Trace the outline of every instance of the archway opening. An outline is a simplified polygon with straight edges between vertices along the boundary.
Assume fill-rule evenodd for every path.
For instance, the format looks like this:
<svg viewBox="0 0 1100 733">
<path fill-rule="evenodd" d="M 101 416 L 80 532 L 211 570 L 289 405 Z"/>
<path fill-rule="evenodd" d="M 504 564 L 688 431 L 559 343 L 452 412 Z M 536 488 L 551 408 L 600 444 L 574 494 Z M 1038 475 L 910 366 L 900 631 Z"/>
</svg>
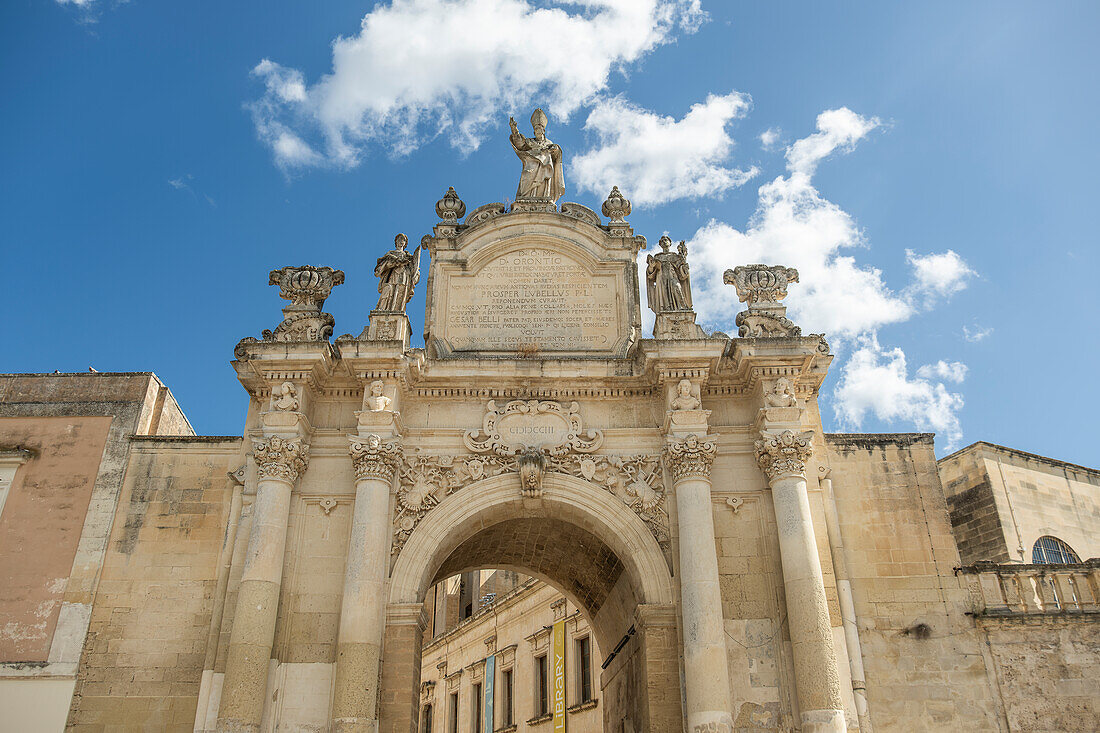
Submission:
<svg viewBox="0 0 1100 733">
<path fill-rule="evenodd" d="M 432 731 L 486 730 L 486 716 L 493 714 L 491 730 L 542 722 L 561 700 L 550 688 L 564 691 L 565 716 L 574 730 L 635 730 L 678 729 L 681 725 L 679 696 L 666 691 L 679 689 L 679 645 L 670 574 L 664 555 L 644 522 L 611 493 L 585 481 L 562 475 L 548 476 L 542 498 L 523 499 L 515 475 L 484 480 L 446 498 L 413 532 L 395 564 L 391 582 L 391 611 L 387 624 L 387 643 L 383 653 L 382 730 L 395 731 L 421 730 L 430 719 Z M 439 602 L 439 583 L 460 609 L 450 615 L 450 627 L 433 618 L 437 605 L 420 614 L 417 643 L 407 644 L 410 610 Z M 480 581 L 487 569 L 513 574 L 522 581 L 485 604 Z M 559 649 L 565 650 L 564 680 L 553 679 Z M 649 691 L 665 690 L 658 701 Z"/>
</svg>

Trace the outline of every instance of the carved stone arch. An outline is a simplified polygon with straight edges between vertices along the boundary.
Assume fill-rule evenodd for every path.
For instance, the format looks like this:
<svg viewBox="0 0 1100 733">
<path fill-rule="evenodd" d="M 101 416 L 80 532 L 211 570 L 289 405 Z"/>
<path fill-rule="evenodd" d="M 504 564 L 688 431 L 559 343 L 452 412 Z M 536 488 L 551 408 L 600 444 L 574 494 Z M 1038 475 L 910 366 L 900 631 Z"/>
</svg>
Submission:
<svg viewBox="0 0 1100 733">
<path fill-rule="evenodd" d="M 419 630 L 410 629 L 410 619 L 419 613 L 430 585 L 445 576 L 479 567 L 502 567 L 538 577 L 558 588 L 587 615 L 605 662 L 618 649 L 617 661 L 602 672 L 601 687 L 620 690 L 618 698 L 632 701 L 634 721 L 647 721 L 645 730 L 679 729 L 682 722 L 678 695 L 650 698 L 649 690 L 680 687 L 674 584 L 665 556 L 647 524 L 617 497 L 582 478 L 558 473 L 546 474 L 540 500 L 523 499 L 516 474 L 510 472 L 476 481 L 453 493 L 427 513 L 408 538 L 393 567 L 390 579 L 386 646 L 383 652 L 381 731 L 409 731 L 415 718 L 420 665 Z M 553 555 L 546 535 L 553 535 L 566 549 L 567 562 L 540 564 L 543 555 Z M 603 563 L 595 573 L 588 566 Z"/>
</svg>

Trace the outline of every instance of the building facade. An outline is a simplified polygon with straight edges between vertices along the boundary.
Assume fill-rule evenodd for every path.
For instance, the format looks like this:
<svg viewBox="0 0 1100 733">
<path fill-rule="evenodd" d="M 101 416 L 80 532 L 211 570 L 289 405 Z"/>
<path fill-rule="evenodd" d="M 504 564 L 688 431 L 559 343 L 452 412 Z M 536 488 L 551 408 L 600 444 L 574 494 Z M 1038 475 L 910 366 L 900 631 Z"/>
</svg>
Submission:
<svg viewBox="0 0 1100 733">
<path fill-rule="evenodd" d="M 12 481 L 0 523 L 5 578 L 25 573 L 23 596 L 5 607 L 4 685 L 64 679 L 73 686 L 42 694 L 68 699 L 67 726 L 74 730 L 312 731 L 414 731 L 430 717 L 433 730 L 470 731 L 491 685 L 494 711 L 484 730 L 559 730 L 559 717 L 543 712 L 539 659 L 580 657 L 586 638 L 592 659 L 592 699 L 564 688 L 564 726 L 573 730 L 722 732 L 737 731 L 1089 730 L 1098 727 L 1096 563 L 1059 566 L 1055 586 L 998 565 L 962 565 L 930 434 L 842 435 L 824 433 L 817 399 L 832 358 L 824 335 L 802 335 L 781 304 L 798 271 L 782 265 L 742 265 L 726 272 L 731 294 L 747 304 L 734 338 L 695 325 L 687 251 L 664 237 L 644 271 L 655 337 L 643 336 L 638 256 L 647 244 L 626 222 L 630 203 L 614 189 L 598 213 L 580 204 L 527 196 L 467 209 L 452 188 L 436 204 L 437 223 L 411 254 L 404 234 L 376 266 L 379 299 L 359 334 L 337 336 L 323 302 L 345 275 L 332 267 L 287 266 L 268 275 L 286 304 L 276 327 L 238 343 L 232 363 L 250 402 L 240 437 L 194 436 L 169 397 L 150 376 L 84 376 L 97 399 L 68 396 L 65 375 L 6 378 L 2 454 Z M 438 583 L 495 568 L 542 580 L 565 600 L 522 583 L 437 635 Z M 51 491 L 36 475 L 84 477 L 58 486 L 54 497 L 89 497 L 45 514 L 63 524 L 26 533 L 27 501 Z M 405 310 L 428 256 L 424 348 L 412 348 Z M 72 424 L 87 444 L 61 468 L 43 441 L 69 446 Z M 64 420 L 35 444 L 22 422 L 54 411 Z M 536 162 L 547 140 L 512 141 Z M 511 675 L 511 723 L 496 716 Z M 539 626 L 525 633 L 510 625 L 516 615 Z M 76 549 L 54 553 L 59 536 Z M 519 682 L 525 665 L 538 683 Z M 1066 662 L 1050 660 L 1052 643 Z M 28 554 L 42 563 L 21 569 Z"/>
</svg>

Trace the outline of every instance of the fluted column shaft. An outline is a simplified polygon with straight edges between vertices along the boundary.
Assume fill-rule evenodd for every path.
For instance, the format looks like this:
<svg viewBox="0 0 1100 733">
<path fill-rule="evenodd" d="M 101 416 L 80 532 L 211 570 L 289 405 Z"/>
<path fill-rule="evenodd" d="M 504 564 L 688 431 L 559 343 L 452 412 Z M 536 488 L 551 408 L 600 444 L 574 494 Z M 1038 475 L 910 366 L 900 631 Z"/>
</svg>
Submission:
<svg viewBox="0 0 1100 733">
<path fill-rule="evenodd" d="M 804 733 L 842 733 L 846 730 L 839 673 L 824 585 L 808 497 L 805 474 L 806 464 L 812 454 L 811 433 L 784 432 L 775 434 L 766 432 L 756 443 L 757 457 L 770 482 L 776 517 L 796 684 Z"/>
<path fill-rule="evenodd" d="M 231 733 L 260 731 L 277 615 L 292 488 L 308 464 L 308 448 L 298 439 L 286 439 L 275 436 L 255 446 L 254 454 L 259 470 L 259 478 L 247 551 L 241 578 L 226 663 L 226 669 L 217 722 L 218 732 Z"/>
<path fill-rule="evenodd" d="M 688 730 L 732 730 L 726 645 L 711 501 L 710 467 L 716 452 L 716 444 L 709 440 L 700 440 L 694 435 L 689 435 L 682 441 L 670 440 L 665 451 L 674 477 L 677 512 L 684 653 L 684 671 Z"/>
<path fill-rule="evenodd" d="M 356 472 L 356 493 L 346 567 L 337 649 L 332 717 L 333 733 L 373 732 L 378 730 L 378 700 L 385 606 L 384 587 L 387 573 L 391 535 L 389 497 L 400 449 L 396 440 L 385 444 L 375 434 L 364 438 L 352 437 L 350 449 Z"/>
</svg>

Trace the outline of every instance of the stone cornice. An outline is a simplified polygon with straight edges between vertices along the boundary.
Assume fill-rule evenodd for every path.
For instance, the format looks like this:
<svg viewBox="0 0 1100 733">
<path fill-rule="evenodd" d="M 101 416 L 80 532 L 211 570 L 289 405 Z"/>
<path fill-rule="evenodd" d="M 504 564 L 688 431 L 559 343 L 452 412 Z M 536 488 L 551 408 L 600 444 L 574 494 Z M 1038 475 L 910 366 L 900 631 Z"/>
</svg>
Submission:
<svg viewBox="0 0 1100 733">
<path fill-rule="evenodd" d="M 257 465 L 260 479 L 276 479 L 292 484 L 305 472 L 309 461 L 309 446 L 302 443 L 301 438 L 287 439 L 277 436 L 273 436 L 265 441 L 253 443 L 253 455 Z"/>
<path fill-rule="evenodd" d="M 669 440 L 665 447 L 665 457 L 676 481 L 691 478 L 709 478 L 710 469 L 717 452 L 717 444 L 712 436 L 706 436 L 702 439 L 692 433 L 681 440 Z"/>
</svg>

